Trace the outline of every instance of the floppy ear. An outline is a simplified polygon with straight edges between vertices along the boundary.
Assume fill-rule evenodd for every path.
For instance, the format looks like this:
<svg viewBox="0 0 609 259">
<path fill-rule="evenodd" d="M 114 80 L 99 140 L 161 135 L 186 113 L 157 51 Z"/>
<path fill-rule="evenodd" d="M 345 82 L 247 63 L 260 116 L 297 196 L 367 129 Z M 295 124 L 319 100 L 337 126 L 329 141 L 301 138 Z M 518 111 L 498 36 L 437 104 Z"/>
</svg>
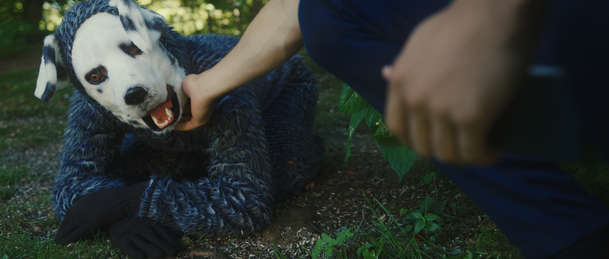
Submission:
<svg viewBox="0 0 609 259">
<path fill-rule="evenodd" d="M 47 102 L 51 99 L 55 92 L 56 88 L 65 86 L 67 83 L 67 79 L 63 65 L 63 60 L 60 51 L 58 42 L 54 34 L 50 34 L 44 38 L 43 50 L 41 59 L 41 63 L 34 93 L 35 96 L 45 102 Z"/>
<path fill-rule="evenodd" d="M 162 16 L 152 11 L 140 7 L 137 3 L 132 0 L 110 0 L 109 5 L 117 8 L 122 25 L 128 36 L 133 43 L 144 52 L 146 52 L 152 49 L 152 44 L 160 38 L 165 21 Z"/>
</svg>

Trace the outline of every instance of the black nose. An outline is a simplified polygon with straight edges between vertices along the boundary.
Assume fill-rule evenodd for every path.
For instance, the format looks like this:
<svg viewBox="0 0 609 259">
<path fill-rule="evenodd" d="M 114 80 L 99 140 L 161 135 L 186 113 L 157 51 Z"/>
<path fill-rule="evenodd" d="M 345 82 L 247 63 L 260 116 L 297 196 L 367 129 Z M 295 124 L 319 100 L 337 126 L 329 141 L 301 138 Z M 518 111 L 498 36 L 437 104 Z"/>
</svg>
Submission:
<svg viewBox="0 0 609 259">
<path fill-rule="evenodd" d="M 147 91 L 144 87 L 137 86 L 129 89 L 128 89 L 124 99 L 127 105 L 137 105 L 143 103 L 147 96 Z"/>
</svg>

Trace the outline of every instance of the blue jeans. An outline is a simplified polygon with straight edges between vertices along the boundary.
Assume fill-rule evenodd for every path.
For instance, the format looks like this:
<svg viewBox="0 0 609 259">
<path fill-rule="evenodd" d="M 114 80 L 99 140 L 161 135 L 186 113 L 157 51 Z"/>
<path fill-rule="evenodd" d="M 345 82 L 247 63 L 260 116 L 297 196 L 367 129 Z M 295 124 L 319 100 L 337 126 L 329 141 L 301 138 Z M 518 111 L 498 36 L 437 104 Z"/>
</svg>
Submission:
<svg viewBox="0 0 609 259">
<path fill-rule="evenodd" d="M 438 168 L 476 202 L 495 222 L 514 244 L 520 248 L 523 255 L 530 258 L 541 258 L 550 256 L 586 238 L 585 257 L 606 256 L 609 233 L 597 233 L 609 225 L 609 211 L 605 205 L 582 189 L 569 174 L 563 172 L 553 163 L 537 161 L 514 155 L 506 156 L 502 161 L 490 168 L 472 167 L 460 167 L 439 163 Z M 386 84 L 380 74 L 382 66 L 393 63 L 413 28 L 425 18 L 446 6 L 450 0 L 402 0 L 398 1 L 382 0 L 300 0 L 299 19 L 305 47 L 315 61 L 350 85 L 366 100 L 380 111 L 384 111 Z M 609 76 L 604 75 L 609 59 L 609 0 L 591 1 L 556 0 L 551 3 L 534 64 L 558 66 L 566 71 L 581 122 L 582 136 L 587 143 L 595 146 L 605 155 L 609 154 L 608 119 L 603 113 L 609 110 L 606 89 L 609 85 Z"/>
</svg>

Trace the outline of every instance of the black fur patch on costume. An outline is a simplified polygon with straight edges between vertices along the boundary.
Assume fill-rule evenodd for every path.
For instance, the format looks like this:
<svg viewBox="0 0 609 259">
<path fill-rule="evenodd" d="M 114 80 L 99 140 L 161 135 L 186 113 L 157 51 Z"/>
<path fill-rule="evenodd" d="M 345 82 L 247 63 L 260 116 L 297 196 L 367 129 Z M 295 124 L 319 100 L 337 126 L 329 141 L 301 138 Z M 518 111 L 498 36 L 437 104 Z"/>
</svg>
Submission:
<svg viewBox="0 0 609 259">
<path fill-rule="evenodd" d="M 56 57 L 55 56 L 55 50 L 53 47 L 49 46 L 44 46 L 43 49 L 43 53 L 42 53 L 45 64 L 55 64 Z"/>
<path fill-rule="evenodd" d="M 136 31 L 137 29 L 132 19 L 126 16 L 122 16 L 121 14 L 120 19 L 123 26 L 126 31 Z"/>
<path fill-rule="evenodd" d="M 47 82 L 44 93 L 43 94 L 41 97 L 41 100 L 45 102 L 47 102 L 52 98 L 54 94 L 56 89 L 56 85 L 49 82 Z"/>
<path fill-rule="evenodd" d="M 164 23 L 162 20 L 158 19 L 153 19 L 155 20 L 151 21 L 152 22 L 146 21 L 146 27 L 151 30 L 160 31 L 162 31 L 164 27 Z"/>
</svg>

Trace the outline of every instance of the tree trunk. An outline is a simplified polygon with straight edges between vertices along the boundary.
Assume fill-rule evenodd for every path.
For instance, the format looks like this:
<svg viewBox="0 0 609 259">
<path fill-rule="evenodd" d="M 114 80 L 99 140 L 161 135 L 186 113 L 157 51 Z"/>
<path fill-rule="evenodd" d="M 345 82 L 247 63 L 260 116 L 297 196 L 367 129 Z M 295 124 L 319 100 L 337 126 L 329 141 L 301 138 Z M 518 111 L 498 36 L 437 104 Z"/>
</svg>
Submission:
<svg viewBox="0 0 609 259">
<path fill-rule="evenodd" d="M 32 26 L 31 29 L 27 30 L 30 33 L 26 33 L 25 37 L 26 41 L 31 42 L 36 42 L 40 41 L 41 37 L 42 37 L 39 28 L 39 24 L 42 19 L 43 8 L 43 4 L 44 0 L 24 0 L 23 3 L 23 17 L 22 15 L 23 20 Z"/>
<path fill-rule="evenodd" d="M 42 20 L 43 0 L 25 0 L 23 3 L 24 12 L 23 13 L 23 17 L 25 21 L 33 25 L 35 25 L 35 28 L 38 28 L 38 23 Z"/>
</svg>

